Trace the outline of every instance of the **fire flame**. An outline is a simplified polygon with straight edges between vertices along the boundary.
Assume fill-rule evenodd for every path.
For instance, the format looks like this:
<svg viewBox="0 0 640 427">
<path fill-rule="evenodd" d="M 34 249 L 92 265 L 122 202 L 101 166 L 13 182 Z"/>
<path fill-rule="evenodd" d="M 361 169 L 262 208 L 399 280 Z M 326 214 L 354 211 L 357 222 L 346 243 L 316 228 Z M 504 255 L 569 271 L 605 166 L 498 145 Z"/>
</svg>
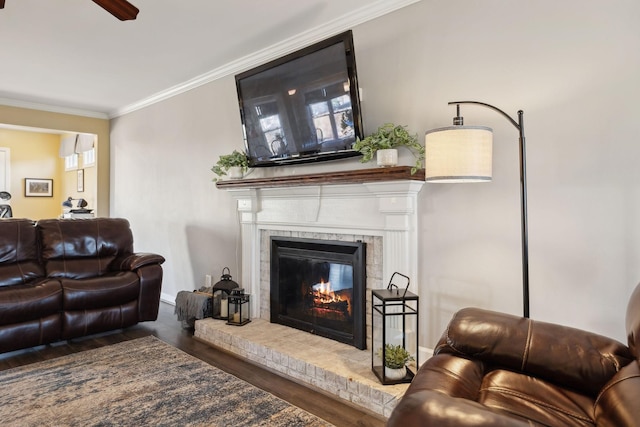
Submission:
<svg viewBox="0 0 640 427">
<path fill-rule="evenodd" d="M 335 295 L 334 291 L 332 291 L 330 282 L 326 282 L 322 281 L 314 286 L 314 297 L 322 302 L 333 302 L 340 301 L 340 298 Z"/>
<path fill-rule="evenodd" d="M 325 282 L 321 278 L 320 282 L 312 286 L 311 292 L 313 299 L 314 308 L 338 312 L 344 314 L 352 315 L 352 311 L 350 293 L 339 291 L 337 293 L 333 290 L 330 282 Z"/>
</svg>

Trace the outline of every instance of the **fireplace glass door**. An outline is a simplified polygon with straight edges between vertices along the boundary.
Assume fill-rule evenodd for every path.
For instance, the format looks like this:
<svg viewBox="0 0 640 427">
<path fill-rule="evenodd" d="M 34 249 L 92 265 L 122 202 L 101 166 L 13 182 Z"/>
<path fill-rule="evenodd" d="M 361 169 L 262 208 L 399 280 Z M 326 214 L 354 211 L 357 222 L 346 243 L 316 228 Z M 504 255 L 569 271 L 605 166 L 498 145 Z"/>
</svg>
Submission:
<svg viewBox="0 0 640 427">
<path fill-rule="evenodd" d="M 366 279 L 365 266 L 365 244 L 361 242 L 349 242 L 271 237 L 271 321 L 289 326 L 356 346 L 365 349 L 365 283 Z"/>
</svg>

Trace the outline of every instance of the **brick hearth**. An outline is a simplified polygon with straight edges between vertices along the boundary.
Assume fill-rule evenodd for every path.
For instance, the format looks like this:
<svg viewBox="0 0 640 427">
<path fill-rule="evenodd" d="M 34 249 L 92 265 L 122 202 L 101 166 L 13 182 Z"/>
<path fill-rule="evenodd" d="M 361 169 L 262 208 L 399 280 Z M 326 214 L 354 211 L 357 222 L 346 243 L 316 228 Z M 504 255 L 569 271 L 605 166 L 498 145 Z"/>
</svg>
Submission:
<svg viewBox="0 0 640 427">
<path fill-rule="evenodd" d="M 359 350 L 352 346 L 284 326 L 270 323 L 262 319 L 256 319 L 242 327 L 226 325 L 225 321 L 209 318 L 196 321 L 195 337 L 245 358 L 272 371 L 336 396 L 375 413 L 388 417 L 399 399 L 405 392 L 408 384 L 382 386 L 371 370 L 371 350 Z"/>
</svg>

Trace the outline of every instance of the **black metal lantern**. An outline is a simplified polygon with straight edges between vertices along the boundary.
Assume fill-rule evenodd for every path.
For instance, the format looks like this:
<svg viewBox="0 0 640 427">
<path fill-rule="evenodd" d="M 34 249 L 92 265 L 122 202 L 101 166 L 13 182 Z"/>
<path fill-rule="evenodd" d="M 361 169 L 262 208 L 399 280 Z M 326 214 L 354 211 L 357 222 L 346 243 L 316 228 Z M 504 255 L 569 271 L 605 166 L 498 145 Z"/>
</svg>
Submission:
<svg viewBox="0 0 640 427">
<path fill-rule="evenodd" d="M 394 272 L 386 289 L 372 290 L 372 370 L 381 382 L 385 385 L 411 382 L 418 368 L 418 296 L 408 291 L 410 280 L 407 276 Z M 406 278 L 406 285 L 403 290 L 395 284 L 393 280 L 401 280 Z"/>
<path fill-rule="evenodd" d="M 239 284 L 232 280 L 232 276 L 230 275 L 230 271 L 228 267 L 224 267 L 220 281 L 213 285 L 212 290 L 212 318 L 228 320 L 228 305 L 227 300 L 233 289 L 240 288 Z"/>
<path fill-rule="evenodd" d="M 233 289 L 228 298 L 228 319 L 227 324 L 231 325 L 240 326 L 244 325 L 250 322 L 250 294 L 245 294 L 243 289 Z"/>
</svg>

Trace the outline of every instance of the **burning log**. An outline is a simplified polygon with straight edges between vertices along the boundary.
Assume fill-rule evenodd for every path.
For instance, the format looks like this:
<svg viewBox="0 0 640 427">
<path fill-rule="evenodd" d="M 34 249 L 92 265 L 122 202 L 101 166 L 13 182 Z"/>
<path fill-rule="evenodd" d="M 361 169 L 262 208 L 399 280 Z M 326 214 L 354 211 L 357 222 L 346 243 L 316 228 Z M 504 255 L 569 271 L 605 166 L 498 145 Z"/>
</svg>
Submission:
<svg viewBox="0 0 640 427">
<path fill-rule="evenodd" d="M 348 313 L 349 304 L 348 301 L 341 301 L 323 302 L 319 302 L 314 299 L 313 307 L 320 308 L 330 310 L 338 311 Z"/>
</svg>

